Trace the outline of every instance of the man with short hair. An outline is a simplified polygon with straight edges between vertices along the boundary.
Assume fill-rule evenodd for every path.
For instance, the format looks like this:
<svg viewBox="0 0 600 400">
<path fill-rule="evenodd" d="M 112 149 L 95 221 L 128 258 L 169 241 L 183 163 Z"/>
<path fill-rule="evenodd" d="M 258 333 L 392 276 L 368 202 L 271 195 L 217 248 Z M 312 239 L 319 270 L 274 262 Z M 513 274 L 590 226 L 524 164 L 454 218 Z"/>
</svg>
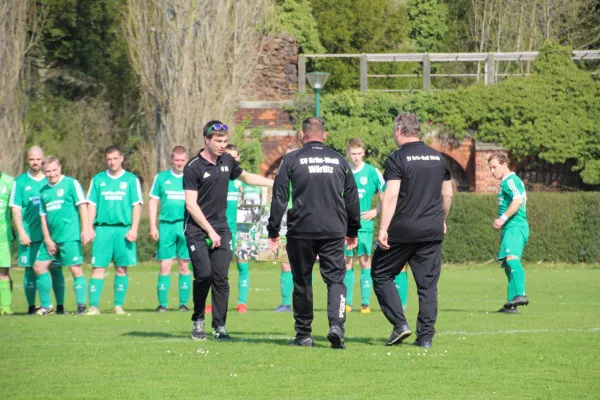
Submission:
<svg viewBox="0 0 600 400">
<path fill-rule="evenodd" d="M 185 196 L 183 188 L 183 169 L 189 158 L 186 149 L 182 146 L 175 146 L 172 151 L 171 158 L 172 167 L 168 170 L 158 173 L 155 177 L 150 193 L 150 197 L 148 206 L 149 210 L 150 234 L 151 238 L 157 242 L 156 258 L 160 263 L 160 268 L 157 286 L 157 294 L 159 305 L 155 311 L 160 312 L 167 311 L 169 292 L 171 281 L 170 277 L 173 260 L 177 259 L 179 268 L 179 311 L 189 311 L 187 305 L 191 291 L 192 282 L 189 267 L 189 254 L 183 231 L 183 224 L 185 208 Z M 157 215 L 158 213 L 158 223 L 157 227 Z"/>
<path fill-rule="evenodd" d="M 35 299 L 36 295 L 36 275 L 33 268 L 40 247 L 44 239 L 41 228 L 40 209 L 40 190 L 47 184 L 47 180 L 42 171 L 42 163 L 44 156 L 42 148 L 38 146 L 32 146 L 27 153 L 28 158 L 29 170 L 16 178 L 11 193 L 10 205 L 12 209 L 12 219 L 17 230 L 19 238 L 17 258 L 19 267 L 24 267 L 24 290 L 28 305 L 27 315 L 36 315 Z M 51 283 L 55 296 L 57 305 L 56 314 L 64 314 L 65 282 L 62 268 L 54 263 L 50 269 Z"/>
<path fill-rule="evenodd" d="M 446 229 L 446 220 L 451 206 L 452 192 L 451 176 L 443 155 L 420 141 L 420 126 L 418 118 L 414 113 L 401 113 L 395 118 L 393 135 L 398 148 L 389 155 L 386 161 L 385 173 L 386 187 L 382 203 L 382 214 L 377 246 L 373 256 L 372 275 L 375 291 L 383 313 L 393 326 L 393 330 L 385 345 L 398 345 L 412 333 L 405 318 L 399 295 L 394 283 L 394 279 L 408 262 L 417 286 L 419 301 L 419 312 L 417 322 L 417 338 L 413 345 L 430 349 L 435 331 L 435 324 L 437 316 L 437 284 L 441 270 L 441 257 L 442 243 Z"/>
<path fill-rule="evenodd" d="M 10 282 L 10 269 L 12 265 L 11 246 L 14 239 L 14 235 L 11 224 L 11 213 L 9 203 L 10 196 L 13 185 L 14 178 L 5 173 L 0 172 L 0 315 L 12 315 L 12 290 Z"/>
<path fill-rule="evenodd" d="M 529 304 L 525 289 L 525 272 L 521 262 L 522 254 L 529 237 L 529 227 L 526 212 L 527 198 L 524 183 L 509 167 L 509 160 L 506 154 L 498 152 L 491 155 L 488 161 L 489 168 L 493 176 L 501 182 L 498 193 L 498 218 L 493 221 L 493 228 L 501 231 L 501 242 L 498 260 L 502 262 L 501 266 L 504 270 L 508 279 L 507 296 L 507 303 L 497 312 L 513 314 L 517 312 L 517 307 Z"/>
<path fill-rule="evenodd" d="M 272 252 L 280 246 L 280 231 L 283 214 L 287 211 L 287 251 L 294 279 L 293 305 L 295 321 L 296 336 L 290 345 L 301 346 L 313 346 L 312 329 L 313 311 L 312 272 L 317 256 L 319 256 L 321 274 L 327 286 L 328 298 L 327 305 L 329 325 L 328 339 L 333 349 L 345 349 L 344 334 L 346 291 L 343 281 L 345 273 L 344 242 L 350 250 L 355 247 L 360 226 L 360 209 L 356 184 L 347 161 L 340 154 L 324 145 L 326 134 L 322 118 L 310 117 L 303 121 L 302 132 L 303 148 L 285 155 L 279 167 L 275 180 L 268 227 L 269 241 Z M 288 211 L 288 203 L 291 196 L 292 206 Z"/>
<path fill-rule="evenodd" d="M 228 127 L 218 120 L 211 120 L 202 128 L 205 146 L 199 153 L 188 162 L 184 169 L 184 186 L 186 202 L 185 225 L 184 230 L 192 264 L 194 277 L 193 288 L 194 305 L 192 339 L 205 339 L 205 306 L 208 293 L 212 288 L 212 307 L 214 338 L 218 340 L 226 340 L 231 339 L 226 330 L 226 320 L 229 292 L 228 269 L 231 258 L 231 247 L 232 237 L 227 221 L 226 212 L 229 181 L 238 179 L 251 185 L 264 186 L 271 186 L 273 181 L 255 174 L 246 173 L 230 154 L 225 153 L 228 137 Z"/>
<path fill-rule="evenodd" d="M 70 268 L 74 279 L 73 284 L 77 307 L 76 315 L 85 315 L 87 300 L 87 288 L 86 281 L 82 268 L 83 259 L 82 244 L 87 244 L 91 239 L 91 235 L 85 230 L 88 225 L 87 220 L 87 206 L 85 197 L 82 187 L 76 179 L 63 175 L 59 160 L 55 157 L 46 157 L 42 163 L 42 169 L 48 182 L 40 191 L 40 208 L 41 224 L 44 240 L 39 249 L 33 269 L 36 274 L 36 285 L 40 293 L 41 308 L 37 311 L 38 315 L 47 315 L 52 314 L 52 307 L 50 295 L 51 287 L 51 280 L 48 270 L 52 262 L 57 261 L 62 265 Z"/>
<path fill-rule="evenodd" d="M 108 169 L 95 175 L 91 181 L 87 197 L 89 214 L 88 219 L 89 231 L 93 239 L 92 248 L 92 273 L 89 286 L 90 298 L 90 305 L 87 315 L 100 315 L 99 305 L 104 283 L 104 273 L 112 261 L 115 266 L 113 313 L 121 315 L 125 313 L 123 306 L 128 288 L 129 281 L 127 271 L 128 267 L 137 265 L 136 243 L 143 201 L 141 186 L 138 178 L 134 174 L 123 169 L 124 158 L 118 146 L 111 145 L 106 148 L 104 154 Z"/>
</svg>

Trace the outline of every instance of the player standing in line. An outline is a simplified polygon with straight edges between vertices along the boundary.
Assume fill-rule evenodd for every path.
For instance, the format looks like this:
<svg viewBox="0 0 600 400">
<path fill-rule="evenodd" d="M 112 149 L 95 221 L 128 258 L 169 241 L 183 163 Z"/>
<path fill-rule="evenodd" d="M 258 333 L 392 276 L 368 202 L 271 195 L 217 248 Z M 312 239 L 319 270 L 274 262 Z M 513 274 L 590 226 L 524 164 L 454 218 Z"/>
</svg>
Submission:
<svg viewBox="0 0 600 400">
<path fill-rule="evenodd" d="M 529 237 L 529 227 L 526 212 L 526 203 L 527 199 L 524 185 L 522 181 L 515 173 L 510 171 L 508 157 L 502 153 L 495 153 L 490 156 L 488 162 L 491 173 L 496 179 L 501 180 L 498 195 L 498 218 L 493 221 L 493 227 L 501 232 L 501 242 L 498 260 L 502 262 L 502 266 L 508 279 L 507 296 L 507 303 L 497 312 L 508 313 L 517 313 L 517 307 L 529 304 L 525 289 L 525 272 L 521 262 L 522 254 Z"/>
<path fill-rule="evenodd" d="M 104 152 L 108 170 L 101 172 L 94 176 L 90 184 L 87 198 L 89 210 L 88 223 L 93 241 L 92 246 L 92 274 L 90 280 L 90 307 L 87 315 L 100 315 L 99 304 L 104 283 L 104 272 L 113 260 L 115 267 L 114 292 L 114 303 L 113 314 L 125 314 L 123 306 L 128 288 L 128 282 L 127 267 L 137 265 L 136 242 L 143 201 L 141 186 L 137 177 L 132 173 L 124 170 L 122 166 L 124 159 L 119 147 L 113 145 L 106 148 Z"/>
<path fill-rule="evenodd" d="M 14 236 L 11 224 L 11 213 L 9 205 L 9 200 L 14 181 L 14 178 L 5 173 L 0 172 L 0 315 L 12 315 L 12 292 L 10 282 L 10 269 L 12 265 L 11 247 Z"/>
<path fill-rule="evenodd" d="M 37 315 L 47 315 L 53 313 L 50 294 L 51 288 L 50 276 L 48 270 L 52 262 L 56 260 L 63 266 L 70 267 L 74 280 L 73 284 L 77 305 L 76 315 L 85 315 L 87 300 L 87 289 L 86 281 L 82 268 L 83 259 L 82 250 L 82 243 L 87 244 L 92 236 L 85 230 L 88 225 L 87 218 L 87 206 L 85 197 L 82 187 L 76 179 L 62 175 L 60 161 L 54 157 L 46 157 L 42 163 L 42 169 L 49 182 L 40 190 L 40 208 L 41 224 L 44 240 L 39 249 L 33 269 L 36 274 L 36 285 L 40 293 L 41 308 L 37 311 Z"/>
<path fill-rule="evenodd" d="M 47 184 L 47 180 L 42 171 L 42 163 L 44 156 L 42 148 L 38 146 L 32 146 L 28 152 L 28 158 L 29 170 L 16 178 L 12 188 L 10 204 L 12 211 L 12 218 L 17 229 L 19 238 L 18 249 L 18 266 L 25 267 L 24 280 L 24 291 L 29 306 L 27 315 L 36 315 L 35 303 L 36 287 L 36 275 L 33 269 L 39 249 L 44 239 L 41 228 L 40 211 L 39 207 L 40 203 L 39 196 L 41 188 Z M 54 291 L 57 305 L 56 314 L 64 314 L 65 281 L 62 268 L 53 264 L 50 270 L 51 284 Z"/>
<path fill-rule="evenodd" d="M 159 303 L 156 312 L 166 312 L 168 304 L 168 297 L 171 281 L 170 277 L 173 260 L 177 258 L 179 269 L 179 311 L 189 311 L 187 304 L 190 296 L 192 281 L 189 266 L 189 254 L 183 231 L 183 224 L 185 208 L 185 196 L 183 188 L 183 169 L 189 158 L 186 149 L 180 145 L 173 148 L 171 158 L 172 168 L 156 175 L 150 192 L 149 207 L 150 235 L 153 240 L 157 242 L 156 258 L 160 263 L 160 269 L 157 286 L 157 294 Z M 159 222 L 157 228 L 157 216 L 160 206 Z"/>
</svg>

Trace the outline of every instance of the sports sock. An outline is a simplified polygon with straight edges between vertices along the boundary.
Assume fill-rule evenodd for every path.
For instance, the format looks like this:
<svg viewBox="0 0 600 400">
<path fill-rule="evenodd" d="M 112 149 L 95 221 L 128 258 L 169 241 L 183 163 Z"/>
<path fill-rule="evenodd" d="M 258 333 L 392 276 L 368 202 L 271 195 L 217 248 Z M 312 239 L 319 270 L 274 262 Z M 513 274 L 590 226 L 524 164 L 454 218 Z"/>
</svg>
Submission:
<svg viewBox="0 0 600 400">
<path fill-rule="evenodd" d="M 505 274 L 507 278 L 507 302 L 511 301 L 515 296 L 514 286 L 513 284 L 511 270 L 506 261 L 503 261 L 502 266 L 504 270 Z"/>
<path fill-rule="evenodd" d="M 87 284 L 85 276 L 80 276 L 74 278 L 73 286 L 77 305 L 87 305 Z"/>
<path fill-rule="evenodd" d="M 64 305 L 65 295 L 65 280 L 63 272 L 61 267 L 55 267 L 49 269 L 52 279 L 52 286 L 54 293 L 57 305 Z"/>
<path fill-rule="evenodd" d="M 90 306 L 99 307 L 99 304 L 103 288 L 104 283 L 104 279 L 90 278 L 89 292 L 90 300 Z"/>
<path fill-rule="evenodd" d="M 191 274 L 184 275 L 180 273 L 179 278 L 179 305 L 186 305 L 188 302 L 190 297 L 192 282 Z"/>
<path fill-rule="evenodd" d="M 291 305 L 292 303 L 293 281 L 293 277 L 291 271 L 282 271 L 280 278 L 280 284 L 282 301 L 282 305 Z"/>
<path fill-rule="evenodd" d="M 246 304 L 248 299 L 249 287 L 250 283 L 249 270 L 249 262 L 242 262 L 237 264 L 238 269 L 239 273 L 238 282 L 238 304 Z"/>
<path fill-rule="evenodd" d="M 12 293 L 10 287 L 10 280 L 0 280 L 0 311 L 11 311 L 12 297 Z"/>
<path fill-rule="evenodd" d="M 123 276 L 115 275 L 114 286 L 114 306 L 122 306 L 124 303 L 128 288 L 128 275 Z"/>
<path fill-rule="evenodd" d="M 520 260 L 518 259 L 511 259 L 506 261 L 507 264 L 511 271 L 511 277 L 509 280 L 514 291 L 514 296 L 525 296 L 525 272 Z"/>
<path fill-rule="evenodd" d="M 404 271 L 398 274 L 394 280 L 395 285 L 401 300 L 402 308 L 406 308 L 407 304 L 408 290 L 408 282 L 407 271 Z"/>
<path fill-rule="evenodd" d="M 170 288 L 170 275 L 160 275 L 160 273 L 158 277 L 157 288 L 157 294 L 159 305 L 166 308 L 168 304 L 168 296 Z"/>
<path fill-rule="evenodd" d="M 23 281 L 25 294 L 29 306 L 35 306 L 36 288 L 36 276 L 33 267 L 25 267 L 24 270 L 24 283 Z"/>
<path fill-rule="evenodd" d="M 49 272 L 45 272 L 44 274 L 38 275 L 36 277 L 36 285 L 38 289 L 41 303 L 41 307 L 46 308 L 51 307 L 51 291 L 52 285 L 51 276 Z"/>
<path fill-rule="evenodd" d="M 346 304 L 348 306 L 352 306 L 353 302 L 353 290 L 355 279 L 353 268 L 349 270 L 346 270 L 346 274 L 343 282 L 347 289 Z"/>
<path fill-rule="evenodd" d="M 361 282 L 361 305 L 370 305 L 370 299 L 372 287 L 371 268 L 367 269 L 361 269 L 360 284 Z"/>
</svg>

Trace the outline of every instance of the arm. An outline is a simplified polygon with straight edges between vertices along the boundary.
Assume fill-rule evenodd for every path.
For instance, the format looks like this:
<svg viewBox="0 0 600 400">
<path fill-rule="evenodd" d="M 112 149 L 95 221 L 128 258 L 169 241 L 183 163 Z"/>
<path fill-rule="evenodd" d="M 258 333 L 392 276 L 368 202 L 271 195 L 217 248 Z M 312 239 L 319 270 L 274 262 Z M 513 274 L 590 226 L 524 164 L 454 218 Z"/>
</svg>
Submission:
<svg viewBox="0 0 600 400">
<path fill-rule="evenodd" d="M 157 227 L 157 216 L 160 200 L 154 197 L 150 197 L 148 205 L 149 211 L 150 235 L 154 241 L 158 241 L 159 237 L 159 233 Z"/>
<path fill-rule="evenodd" d="M 518 197 L 514 197 L 511 202 L 507 210 L 503 213 L 504 219 L 500 217 L 496 219 L 493 223 L 494 229 L 500 229 L 505 223 L 509 219 L 520 209 L 524 202 L 524 197 L 520 196 Z"/>
<path fill-rule="evenodd" d="M 208 233 L 209 237 L 213 241 L 212 247 L 215 248 L 220 246 L 221 242 L 221 238 L 216 232 L 212 226 L 208 221 L 200 208 L 197 203 L 197 191 L 193 190 L 185 190 L 185 202 L 186 210 L 194 220 L 204 231 Z"/>
<path fill-rule="evenodd" d="M 126 235 L 126 239 L 130 242 L 135 242 L 137 239 L 139 224 L 142 211 L 142 207 L 141 203 L 137 203 L 133 205 L 132 216 L 132 223 L 131 228 Z"/>
<path fill-rule="evenodd" d="M 85 245 L 91 241 L 91 235 L 89 235 L 88 224 L 88 207 L 86 203 L 82 203 L 77 206 L 80 219 L 81 233 L 81 242 Z"/>
<path fill-rule="evenodd" d="M 279 237 L 279 233 L 283 216 L 287 209 L 290 193 L 290 178 L 288 174 L 288 167 L 287 160 L 284 158 L 281 163 L 274 181 L 273 188 L 273 193 L 271 201 L 271 208 L 267 228 L 269 238 L 272 239 L 271 244 L 274 245 Z"/>
<path fill-rule="evenodd" d="M 96 205 L 90 202 L 87 206 L 88 210 L 87 211 L 88 217 L 87 221 L 88 223 L 87 228 L 89 236 L 89 240 L 91 241 L 95 238 L 94 221 L 96 216 L 97 208 L 96 210 Z"/>
<path fill-rule="evenodd" d="M 346 237 L 351 238 L 357 238 L 358 231 L 361 227 L 360 218 L 360 205 L 356 183 L 355 179 L 348 164 L 346 172 L 346 175 L 344 183 L 344 189 L 343 196 L 348 220 L 347 221 L 347 228 Z"/>
<path fill-rule="evenodd" d="M 445 180 L 442 184 L 442 191 L 441 189 L 442 197 L 442 207 L 444 219 L 444 234 L 446 231 L 446 220 L 450 210 L 453 196 L 452 184 L 450 180 Z"/>
<path fill-rule="evenodd" d="M 47 223 L 46 215 L 43 214 L 40 216 L 41 220 L 41 227 L 44 239 L 44 241 L 48 254 L 52 255 L 56 254 L 57 250 L 56 245 L 51 238 L 51 237 Z"/>
<path fill-rule="evenodd" d="M 384 193 L 380 192 L 378 193 L 380 201 L 376 208 L 366 211 L 361 214 L 361 218 L 366 221 L 369 221 L 375 218 L 375 217 L 381 213 L 382 204 L 383 198 L 383 194 Z"/>
<path fill-rule="evenodd" d="M 273 187 L 274 181 L 268 178 L 263 177 L 257 174 L 254 174 L 244 171 L 239 175 L 238 179 L 243 182 L 250 185 L 256 186 Z"/>
<path fill-rule="evenodd" d="M 21 207 L 14 206 L 10 208 L 12 212 L 12 217 L 14 224 L 17 229 L 20 244 L 23 246 L 28 246 L 32 243 L 30 239 L 24 228 L 22 217 L 22 211 Z"/>
<path fill-rule="evenodd" d="M 389 249 L 389 246 L 387 242 L 388 238 L 387 232 L 397 206 L 397 202 L 400 189 L 401 181 L 399 180 L 387 180 L 386 189 L 383 195 L 381 220 L 378 237 L 379 244 L 385 249 Z"/>
</svg>

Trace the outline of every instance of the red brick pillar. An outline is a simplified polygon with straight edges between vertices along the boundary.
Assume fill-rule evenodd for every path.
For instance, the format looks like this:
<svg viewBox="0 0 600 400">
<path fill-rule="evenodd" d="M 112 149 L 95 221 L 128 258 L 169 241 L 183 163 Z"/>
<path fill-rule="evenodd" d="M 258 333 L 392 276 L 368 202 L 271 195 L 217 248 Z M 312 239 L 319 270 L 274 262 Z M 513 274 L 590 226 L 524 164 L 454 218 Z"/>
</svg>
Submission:
<svg viewBox="0 0 600 400">
<path fill-rule="evenodd" d="M 507 150 L 492 143 L 478 142 L 475 143 L 475 192 L 480 193 L 497 193 L 499 185 L 499 181 L 493 177 L 489 169 L 488 162 L 489 157 L 494 153 L 501 152 L 508 154 Z"/>
</svg>

